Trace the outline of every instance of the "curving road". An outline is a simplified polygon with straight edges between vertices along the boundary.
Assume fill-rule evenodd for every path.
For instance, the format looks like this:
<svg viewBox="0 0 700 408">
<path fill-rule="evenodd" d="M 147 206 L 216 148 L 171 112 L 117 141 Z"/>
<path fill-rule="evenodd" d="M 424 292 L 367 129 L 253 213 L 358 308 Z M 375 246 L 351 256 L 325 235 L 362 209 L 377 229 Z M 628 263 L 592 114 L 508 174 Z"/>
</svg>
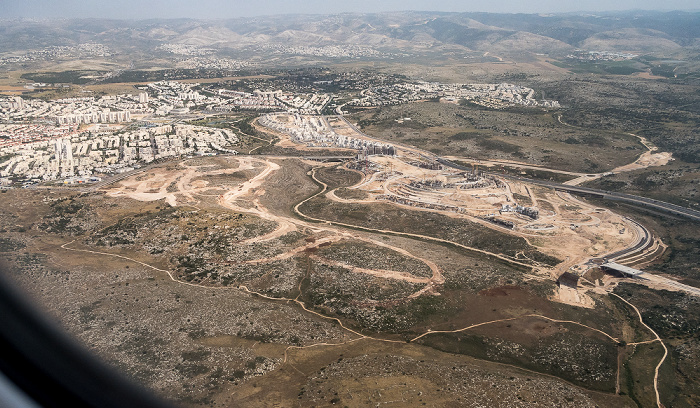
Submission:
<svg viewBox="0 0 700 408">
<path fill-rule="evenodd" d="M 632 245 L 625 249 L 608 254 L 602 257 L 605 259 L 612 261 L 634 254 L 653 244 L 653 237 L 649 230 L 644 226 L 628 217 L 624 217 L 625 220 L 633 225 L 637 232 L 637 241 Z"/>
</svg>

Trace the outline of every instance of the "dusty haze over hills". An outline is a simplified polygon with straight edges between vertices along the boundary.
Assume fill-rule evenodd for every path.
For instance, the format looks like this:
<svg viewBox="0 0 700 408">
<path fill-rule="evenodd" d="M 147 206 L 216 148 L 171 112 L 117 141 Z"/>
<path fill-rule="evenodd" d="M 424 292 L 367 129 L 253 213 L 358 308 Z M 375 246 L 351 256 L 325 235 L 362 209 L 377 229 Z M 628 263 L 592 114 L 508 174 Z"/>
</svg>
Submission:
<svg viewBox="0 0 700 408">
<path fill-rule="evenodd" d="M 598 11 L 611 8 L 658 8 L 653 2 L 500 1 L 476 4 L 470 1 L 236 2 L 151 1 L 0 3 L 0 262 L 7 261 L 9 273 L 55 319 L 96 354 L 142 384 L 186 407 L 370 407 L 700 407 L 700 11 Z M 662 3 L 668 10 L 693 8 L 698 0 Z"/>
<path fill-rule="evenodd" d="M 163 43 L 180 44 L 226 50 L 237 50 L 256 45 L 312 46 L 359 45 L 379 48 L 424 49 L 447 46 L 453 49 L 513 53 L 553 53 L 568 52 L 576 48 L 639 53 L 662 51 L 668 54 L 685 47 L 697 50 L 700 45 L 700 13 L 682 12 L 638 12 L 591 15 L 590 14 L 526 15 L 471 13 L 405 12 L 316 16 L 309 15 L 276 16 L 222 20 L 193 20 L 189 19 L 129 21 L 113 20 L 6 20 L 1 24 L 0 51 L 18 51 L 50 46 L 67 46 L 96 41 L 118 51 L 154 48 Z"/>
<path fill-rule="evenodd" d="M 194 2 L 180 0 L 172 1 L 154 1 L 145 3 L 133 0 L 111 1 L 93 1 L 88 3 L 74 0 L 56 2 L 44 0 L 35 0 L 20 2 L 3 2 L 2 13 L 5 17 L 23 17 L 28 18 L 61 17 L 136 18 L 140 19 L 157 18 L 224 18 L 281 14 L 316 14 L 354 12 L 379 12 L 413 10 L 453 12 L 557 13 L 562 12 L 629 10 L 698 10 L 697 2 L 690 0 L 678 0 L 662 2 L 647 0 L 640 1 L 628 0 L 618 1 L 613 3 L 599 0 L 581 2 L 570 0 L 561 1 L 541 0 L 525 2 L 513 0 L 505 0 L 490 2 L 447 0 L 438 1 L 414 0 L 403 1 L 391 0 L 378 2 L 366 0 L 347 2 L 314 0 L 310 1 L 288 1 L 276 0 L 260 2 L 252 2 L 213 0 Z"/>
</svg>

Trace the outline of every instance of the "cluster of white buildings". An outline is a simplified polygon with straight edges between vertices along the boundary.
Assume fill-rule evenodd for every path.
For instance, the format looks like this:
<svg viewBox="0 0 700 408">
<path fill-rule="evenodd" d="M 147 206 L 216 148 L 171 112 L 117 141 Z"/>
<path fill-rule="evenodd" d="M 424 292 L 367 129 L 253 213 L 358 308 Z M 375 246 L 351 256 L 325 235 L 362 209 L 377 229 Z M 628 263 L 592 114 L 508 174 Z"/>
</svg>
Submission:
<svg viewBox="0 0 700 408">
<path fill-rule="evenodd" d="M 200 84 L 196 83 L 188 83 L 173 81 L 161 81 L 148 84 L 148 90 L 157 97 L 149 99 L 149 103 L 155 110 L 155 114 L 163 116 L 170 114 L 183 114 L 188 113 L 190 109 L 198 105 L 212 102 L 206 96 L 192 89 Z"/>
<path fill-rule="evenodd" d="M 287 111 L 292 112 L 297 112 L 303 114 L 318 114 L 322 113 L 323 108 L 329 104 L 332 99 L 331 95 L 325 94 L 315 94 L 300 95 L 288 94 L 282 94 L 277 97 L 287 108 Z"/>
<path fill-rule="evenodd" d="M 53 105 L 51 109 L 53 115 L 50 115 L 58 125 L 71 124 L 114 123 L 119 123 L 130 122 L 132 114 L 142 115 L 151 113 L 154 111 L 148 104 L 149 99 L 147 93 L 142 92 L 137 95 L 126 94 L 111 96 L 103 96 L 97 99 L 92 97 L 72 98 L 61 99 L 49 102 Z"/>
<path fill-rule="evenodd" d="M 121 123 L 131 121 L 131 114 L 147 114 L 155 111 L 148 105 L 148 95 L 143 92 L 137 95 L 126 94 L 113 96 L 104 96 L 99 98 L 89 97 L 81 97 L 60 99 L 51 101 L 45 101 L 37 99 L 25 100 L 20 97 L 16 97 L 8 99 L 0 99 L 0 121 L 8 123 L 17 122 L 25 122 L 29 120 L 49 120 L 59 125 L 101 123 Z"/>
<path fill-rule="evenodd" d="M 48 116 L 60 109 L 52 103 L 40 100 L 25 100 L 19 97 L 6 98 L 0 99 L 0 122 L 26 122 L 28 118 L 43 118 Z"/>
<path fill-rule="evenodd" d="M 131 120 L 130 111 L 121 111 L 115 112 L 107 110 L 99 112 L 77 113 L 58 116 L 55 118 L 57 125 L 74 124 L 107 123 L 116 123 L 127 122 Z"/>
<path fill-rule="evenodd" d="M 393 145 L 380 143 L 375 141 L 362 138 L 343 135 L 336 133 L 323 116 L 309 116 L 296 113 L 270 113 L 259 118 L 258 122 L 262 125 L 274 130 L 290 135 L 293 141 L 304 144 L 310 147 L 330 147 L 354 149 L 370 155 L 377 154 L 396 155 L 396 149 Z"/>
<path fill-rule="evenodd" d="M 246 61 L 237 60 L 226 58 L 198 57 L 193 57 L 191 58 L 183 59 L 177 63 L 177 68 L 188 69 L 207 69 L 230 70 L 237 70 L 251 65 Z"/>
<path fill-rule="evenodd" d="M 38 50 L 29 51 L 23 54 L 0 57 L 0 66 L 15 63 L 23 63 L 40 60 L 52 60 L 71 57 L 76 58 L 107 57 L 111 55 L 111 52 L 107 46 L 97 43 L 85 43 L 74 46 L 53 46 Z"/>
<path fill-rule="evenodd" d="M 403 84 L 397 84 L 395 85 L 388 85 L 370 88 L 361 91 L 362 97 L 354 99 L 347 104 L 354 106 L 366 107 L 385 106 L 396 105 L 435 97 L 438 95 L 431 95 L 411 89 Z"/>
<path fill-rule="evenodd" d="M 0 98 L 0 148 L 19 145 L 37 141 L 44 141 L 74 136 L 87 125 L 101 123 L 117 123 L 122 124 L 154 115 L 168 115 L 187 114 L 191 108 L 207 107 L 209 111 L 240 109 L 263 110 L 279 110 L 288 109 L 319 111 L 329 101 L 331 97 L 313 95 L 307 98 L 299 98 L 285 94 L 280 91 L 275 92 L 233 93 L 227 94 L 222 90 L 221 96 L 207 96 L 192 89 L 200 84 L 171 81 L 162 81 L 150 84 L 135 95 L 127 94 L 97 97 L 89 96 L 58 99 L 51 101 L 13 97 Z M 303 108 L 290 108 L 284 101 Z"/>
<path fill-rule="evenodd" d="M 14 146 L 35 141 L 50 140 L 57 138 L 75 135 L 78 133 L 78 125 L 72 125 L 56 126 L 52 124 L 42 123 L 18 123 L 16 124 L 0 124 L 0 149 L 11 146 Z"/>
<path fill-rule="evenodd" d="M 156 50 L 166 51 L 167 52 L 180 55 L 199 56 L 212 54 L 214 50 L 210 48 L 205 48 L 194 45 L 173 43 L 174 44 L 163 44 L 156 48 Z"/>
<path fill-rule="evenodd" d="M 252 93 L 219 89 L 217 92 L 218 96 L 223 99 L 220 104 L 208 106 L 210 110 L 224 112 L 236 109 L 257 110 L 280 110 L 285 108 L 284 104 L 277 97 L 282 95 L 282 91 L 264 92 L 256 90 Z"/>
<path fill-rule="evenodd" d="M 265 49 L 271 50 L 276 53 L 280 54 L 312 56 L 334 58 L 356 58 L 379 57 L 386 57 L 390 55 L 382 52 L 370 47 L 355 45 L 333 45 L 317 47 L 311 46 L 289 46 L 277 44 L 272 44 L 262 47 Z"/>
<path fill-rule="evenodd" d="M 304 114 L 320 114 L 332 99 L 331 95 L 323 94 L 296 94 L 286 93 L 280 90 L 274 91 L 264 91 L 256 90 L 252 93 L 222 89 L 218 89 L 217 94 L 220 98 L 225 99 L 216 104 L 209 105 L 208 109 L 212 111 L 224 112 L 239 109 L 278 111 L 282 110 Z"/>
<path fill-rule="evenodd" d="M 457 103 L 463 99 L 481 105 L 494 108 L 499 108 L 512 105 L 552 107 L 559 107 L 559 101 L 539 100 L 534 98 L 535 93 L 533 89 L 516 85 L 504 83 L 496 84 L 450 84 L 434 82 L 418 82 L 416 83 L 402 83 L 371 88 L 362 91 L 362 98 L 355 99 L 347 104 L 357 106 L 380 106 L 395 105 L 420 100 L 439 99 L 444 102 Z"/>
<path fill-rule="evenodd" d="M 640 55 L 628 53 L 611 52 L 609 51 L 595 51 L 575 50 L 577 51 L 573 54 L 566 55 L 568 59 L 574 59 L 584 61 L 623 61 L 633 59 L 638 57 Z"/>
<path fill-rule="evenodd" d="M 177 124 L 175 125 L 155 125 L 121 133 L 107 132 L 85 132 L 68 137 L 0 148 L 0 156 L 11 157 L 0 164 L 0 177 L 6 185 L 11 178 L 19 182 L 28 183 L 60 179 L 78 176 L 90 176 L 96 173 L 118 173 L 158 159 L 188 155 L 213 155 L 222 153 L 235 154 L 236 150 L 232 149 L 240 140 L 231 130 Z"/>
<path fill-rule="evenodd" d="M 550 100 L 536 100 L 534 96 L 535 92 L 533 89 L 526 87 L 505 83 L 498 84 L 468 84 L 449 86 L 443 92 L 443 99 L 447 102 L 458 102 L 461 100 L 466 100 L 484 106 L 495 108 L 499 108 L 508 105 L 537 106 L 558 108 L 560 105 L 558 101 Z"/>
</svg>

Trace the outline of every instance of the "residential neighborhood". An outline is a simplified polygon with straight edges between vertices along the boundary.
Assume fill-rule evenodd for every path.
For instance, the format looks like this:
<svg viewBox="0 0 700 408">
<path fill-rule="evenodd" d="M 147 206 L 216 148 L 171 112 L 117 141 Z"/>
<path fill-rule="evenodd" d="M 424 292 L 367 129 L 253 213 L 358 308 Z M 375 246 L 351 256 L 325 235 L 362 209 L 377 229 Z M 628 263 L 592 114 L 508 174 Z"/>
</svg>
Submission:
<svg viewBox="0 0 700 408">
<path fill-rule="evenodd" d="M 90 95 L 51 100 L 27 99 L 17 96 L 0 98 L 0 181 L 3 186 L 35 184 L 39 182 L 122 172 L 159 159 L 192 155 L 235 154 L 239 137 L 231 130 L 189 125 L 187 120 L 237 111 L 269 112 L 259 119 L 259 124 L 290 135 L 294 141 L 313 147 L 337 147 L 354 149 L 362 153 L 395 154 L 395 147 L 353 136 L 339 134 L 329 125 L 327 117 L 320 116 L 333 100 L 336 95 L 316 92 L 311 93 L 256 89 L 251 92 L 227 89 L 219 85 L 204 86 L 182 81 L 161 81 L 138 86 L 136 93 L 98 96 Z M 536 100 L 534 89 L 510 84 L 449 84 L 433 82 L 417 82 L 370 87 L 360 92 L 361 98 L 352 99 L 347 105 L 358 107 L 392 105 L 427 99 L 437 99 L 446 103 L 459 103 L 464 100 L 496 109 L 512 105 L 558 107 L 558 101 Z M 343 113 L 339 106 L 335 112 Z"/>
</svg>

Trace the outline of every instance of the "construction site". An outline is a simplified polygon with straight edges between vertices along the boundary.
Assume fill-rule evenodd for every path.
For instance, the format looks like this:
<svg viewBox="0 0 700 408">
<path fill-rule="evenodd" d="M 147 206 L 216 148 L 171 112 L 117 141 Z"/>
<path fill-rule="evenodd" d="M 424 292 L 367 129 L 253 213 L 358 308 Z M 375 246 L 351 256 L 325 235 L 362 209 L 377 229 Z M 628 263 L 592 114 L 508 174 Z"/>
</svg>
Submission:
<svg viewBox="0 0 700 408">
<path fill-rule="evenodd" d="M 326 117 L 285 114 L 267 114 L 259 123 L 270 127 L 279 134 L 288 134 L 287 142 L 311 148 L 320 147 L 356 151 L 356 157 L 343 163 L 342 168 L 359 173 L 362 180 L 337 194 L 333 188 L 325 193 L 326 198 L 338 202 L 370 204 L 383 202 L 422 211 L 438 212 L 455 218 L 463 218 L 524 239 L 539 250 L 560 260 L 555 267 L 534 261 L 538 274 L 558 282 L 563 273 L 577 275 L 576 285 L 559 284 L 553 300 L 586 307 L 593 307 L 594 303 L 587 291 L 602 293 L 610 290 L 620 281 L 626 279 L 640 280 L 638 275 L 617 273 L 609 268 L 601 268 L 608 272 L 602 279 L 590 279 L 590 270 L 598 270 L 601 263 L 616 259 L 630 266 L 644 266 L 663 253 L 665 245 L 640 224 L 606 209 L 592 205 L 566 192 L 546 188 L 500 176 L 487 168 L 483 170 L 475 163 L 468 172 L 442 165 L 433 154 L 408 146 L 394 146 L 376 140 L 365 134 L 343 117 L 336 116 Z M 656 278 L 645 283 L 656 287 L 679 290 L 678 282 Z M 515 255 L 514 260 L 522 260 L 527 257 L 523 253 Z"/>
</svg>

